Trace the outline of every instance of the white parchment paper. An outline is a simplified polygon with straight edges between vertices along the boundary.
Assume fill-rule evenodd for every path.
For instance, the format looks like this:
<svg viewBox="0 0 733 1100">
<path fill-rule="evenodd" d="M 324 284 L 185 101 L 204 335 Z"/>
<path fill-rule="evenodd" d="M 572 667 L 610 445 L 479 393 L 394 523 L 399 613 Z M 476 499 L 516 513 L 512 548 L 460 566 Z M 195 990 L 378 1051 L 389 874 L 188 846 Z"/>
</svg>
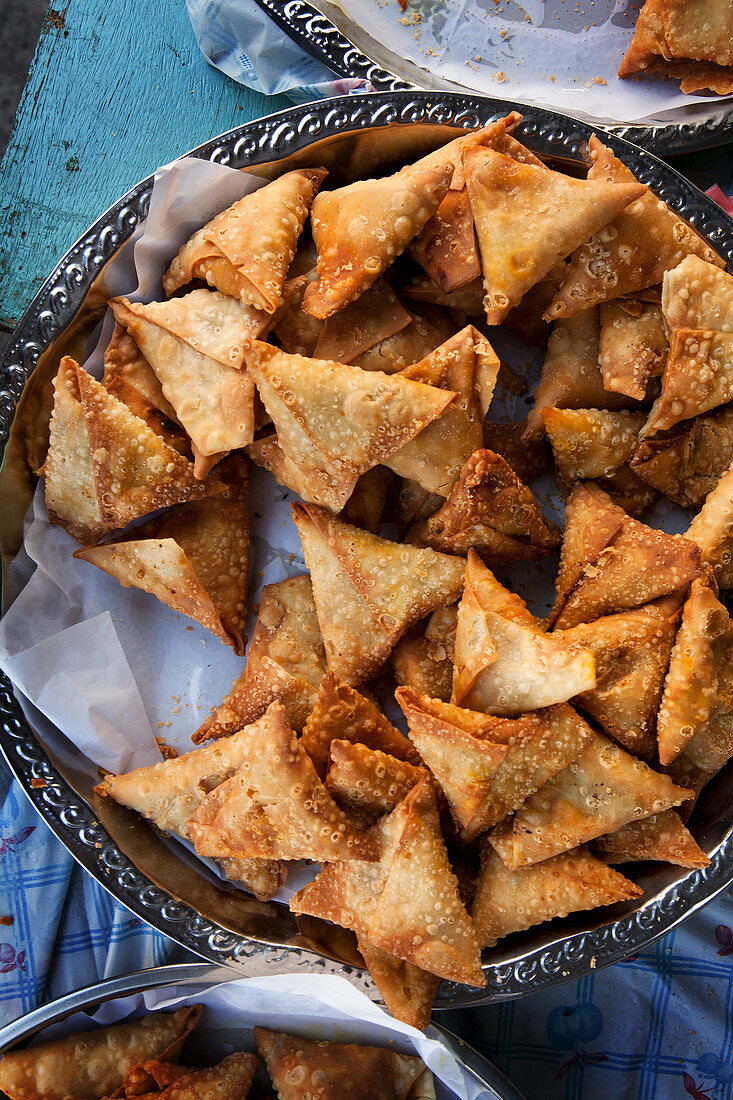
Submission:
<svg viewBox="0 0 733 1100">
<path fill-rule="evenodd" d="M 617 71 L 631 39 L 641 0 L 407 0 L 404 12 L 397 0 L 330 0 L 373 37 L 399 55 L 437 75 L 483 93 L 555 109 L 599 122 L 690 121 L 704 118 L 732 98 L 681 94 L 678 82 L 643 76 L 619 80 Z"/>
<path fill-rule="evenodd" d="M 257 1051 L 251 1031 L 256 1026 L 293 1033 L 311 1041 L 354 1042 L 394 1047 L 399 1053 L 418 1054 L 435 1075 L 439 1100 L 458 1097 L 462 1100 L 490 1100 L 498 1095 L 479 1086 L 440 1042 L 392 1018 L 344 979 L 334 976 L 300 974 L 233 980 L 207 986 L 194 981 L 150 990 L 104 1003 L 93 1014 L 77 1013 L 45 1030 L 33 1042 L 43 1042 L 89 1028 L 91 1022 L 106 1026 L 155 1010 L 174 1009 L 184 1004 L 200 1003 L 206 1007 L 192 1041 L 197 1057 L 215 1062 L 235 1050 Z"/>
</svg>

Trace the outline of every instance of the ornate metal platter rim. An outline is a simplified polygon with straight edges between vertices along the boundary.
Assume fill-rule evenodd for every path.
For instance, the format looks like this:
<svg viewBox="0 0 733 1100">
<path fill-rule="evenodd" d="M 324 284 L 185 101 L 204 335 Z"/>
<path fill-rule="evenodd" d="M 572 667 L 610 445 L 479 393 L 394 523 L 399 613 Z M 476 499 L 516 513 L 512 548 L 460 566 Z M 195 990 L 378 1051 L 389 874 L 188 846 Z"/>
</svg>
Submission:
<svg viewBox="0 0 733 1100">
<path fill-rule="evenodd" d="M 362 971 L 299 946 L 249 939 L 201 916 L 194 908 L 154 885 L 114 843 L 84 799 L 74 790 L 54 764 L 22 712 L 6 677 L 0 676 L 0 748 L 35 808 L 78 862 L 127 908 L 181 945 L 212 962 L 243 968 L 248 974 L 282 972 L 302 967 L 341 974 L 373 996 L 374 986 Z M 488 1003 L 577 978 L 641 950 L 695 912 L 733 882 L 733 821 L 711 854 L 711 866 L 667 885 L 634 912 L 597 928 L 558 936 L 552 943 L 517 953 L 505 962 L 484 963 L 488 988 L 479 991 L 451 985 L 443 990 L 436 1007 L 445 1008 Z M 507 113 L 517 104 L 461 93 L 398 92 L 342 97 L 284 111 L 241 126 L 193 150 L 191 155 L 236 167 L 261 165 L 304 149 L 315 140 L 345 132 L 399 124 L 429 123 L 472 128 Z M 151 176 L 131 189 L 101 217 L 56 266 L 24 314 L 0 361 L 0 448 L 5 449 L 18 399 L 39 357 L 73 319 L 98 273 L 145 216 L 152 186 Z M 638 176 L 698 228 L 730 263 L 733 259 L 733 220 L 689 182 L 651 155 L 612 135 L 607 142 Z M 532 107 L 526 109 L 520 134 L 538 153 L 579 161 L 592 127 L 570 117 Z"/>
<path fill-rule="evenodd" d="M 454 91 L 463 90 L 461 85 L 441 77 L 397 54 L 373 38 L 344 12 L 334 15 L 320 7 L 312 0 L 255 0 L 259 7 L 304 50 L 340 77 L 366 79 L 378 91 L 407 90 L 411 88 Z M 635 143 L 659 155 L 687 153 L 720 145 L 733 138 L 733 105 L 715 105 L 704 120 L 618 124 L 596 123 L 599 127 Z"/>
</svg>

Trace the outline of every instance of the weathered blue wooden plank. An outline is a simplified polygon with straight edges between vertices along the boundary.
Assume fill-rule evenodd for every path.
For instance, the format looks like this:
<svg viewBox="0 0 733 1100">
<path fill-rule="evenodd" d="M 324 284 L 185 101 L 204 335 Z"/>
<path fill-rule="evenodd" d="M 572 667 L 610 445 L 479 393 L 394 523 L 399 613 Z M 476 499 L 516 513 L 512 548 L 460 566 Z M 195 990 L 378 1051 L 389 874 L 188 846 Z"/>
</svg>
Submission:
<svg viewBox="0 0 733 1100">
<path fill-rule="evenodd" d="M 42 32 L 0 174 L 0 324 L 14 325 L 45 275 L 86 227 L 128 188 L 159 165 L 230 127 L 290 105 L 284 97 L 267 97 L 240 86 L 207 65 L 199 51 L 190 27 L 184 0 L 132 0 L 67 0 L 59 8 L 53 0 Z"/>
</svg>

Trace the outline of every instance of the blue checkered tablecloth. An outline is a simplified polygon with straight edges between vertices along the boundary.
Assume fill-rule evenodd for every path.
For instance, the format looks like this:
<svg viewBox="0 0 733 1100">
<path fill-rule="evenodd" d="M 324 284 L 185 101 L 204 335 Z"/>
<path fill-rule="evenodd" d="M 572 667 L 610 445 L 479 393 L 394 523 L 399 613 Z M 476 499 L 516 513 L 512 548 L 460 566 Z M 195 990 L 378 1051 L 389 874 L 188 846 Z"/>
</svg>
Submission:
<svg viewBox="0 0 733 1100">
<path fill-rule="evenodd" d="M 446 1023 L 495 1062 L 530 1100 L 664 1100 L 687 1097 L 726 1100 L 733 1098 L 733 894 L 725 894 L 643 953 L 580 981 L 497 1006 L 442 1014 Z M 79 868 L 37 814 L 0 759 L 0 1026 L 43 1002 L 106 977 L 194 958 L 125 910 Z M 244 84 L 266 92 L 285 91 L 296 101 L 364 89 L 363 81 L 339 81 L 278 32 L 249 0 L 187 0 L 194 32 L 208 61 Z M 733 192 L 733 145 L 669 161 L 704 190 L 717 183 L 728 196 Z"/>
</svg>

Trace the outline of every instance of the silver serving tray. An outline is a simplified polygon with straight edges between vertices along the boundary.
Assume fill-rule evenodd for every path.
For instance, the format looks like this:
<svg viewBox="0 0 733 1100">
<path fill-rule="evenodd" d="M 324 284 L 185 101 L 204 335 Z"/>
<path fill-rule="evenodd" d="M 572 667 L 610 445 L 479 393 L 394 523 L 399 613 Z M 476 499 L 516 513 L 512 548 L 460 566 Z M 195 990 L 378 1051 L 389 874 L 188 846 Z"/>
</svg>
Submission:
<svg viewBox="0 0 733 1100">
<path fill-rule="evenodd" d="M 182 964 L 145 970 L 134 974 L 106 980 L 71 993 L 34 1010 L 0 1030 L 0 1055 L 18 1045 L 24 1045 L 45 1028 L 61 1021 L 76 1012 L 93 1013 L 102 1004 L 164 986 L 195 985 L 202 989 L 233 979 L 231 969 L 203 964 Z M 486 1100 L 525 1100 L 506 1077 L 482 1055 L 451 1031 L 440 1024 L 430 1024 L 426 1030 L 427 1037 L 441 1042 L 454 1056 L 470 1082 L 483 1087 L 487 1094 Z M 196 1001 L 197 994 L 193 992 L 190 999 Z"/>
<path fill-rule="evenodd" d="M 259 7 L 307 52 L 340 77 L 365 79 L 379 92 L 416 89 L 460 91 L 462 86 L 440 76 L 406 58 L 375 38 L 336 3 L 325 0 L 255 0 Z M 631 141 L 660 156 L 691 152 L 724 144 L 733 137 L 733 105 L 712 100 L 710 106 L 698 104 L 680 108 L 675 122 L 658 121 L 641 124 L 595 124 L 603 129 Z"/>
<path fill-rule="evenodd" d="M 96 805 L 89 774 L 80 770 L 78 752 L 46 719 L 36 724 L 42 736 L 26 720 L 6 678 L 0 675 L 0 745 L 12 770 L 42 817 L 80 864 L 132 912 L 180 944 L 212 962 L 234 966 L 250 975 L 308 969 L 343 975 L 373 997 L 378 996 L 368 975 L 342 949 L 299 931 L 286 906 L 262 903 L 209 877 L 177 856 L 148 823 L 107 799 Z M 733 881 L 733 767 L 729 767 L 705 790 L 693 816 L 693 832 L 712 861 L 708 868 L 690 873 L 668 865 L 638 865 L 633 877 L 646 890 L 642 899 L 590 914 L 581 914 L 508 937 L 485 955 L 486 990 L 442 984 L 436 1009 L 489 1003 L 574 980 L 635 953 L 694 913 Z M 33 472 L 44 460 L 52 381 L 62 354 L 81 355 L 90 332 L 105 310 L 104 267 L 146 215 L 153 177 L 136 185 L 102 216 L 55 267 L 24 314 L 0 361 L 0 446 L 5 450 L 0 476 L 0 547 L 6 564 L 21 545 L 23 520 L 35 481 Z M 234 129 L 192 151 L 195 156 L 273 176 L 300 164 L 326 164 L 336 185 L 359 174 L 383 172 L 444 142 L 460 128 L 473 128 L 506 114 L 516 104 L 461 93 L 396 92 L 343 97 L 291 109 Z M 697 228 L 730 264 L 733 259 L 733 220 L 688 181 L 649 154 L 612 135 L 606 140 L 638 177 Z M 544 110 L 523 107 L 524 120 L 518 136 L 546 159 L 582 174 L 584 145 L 592 131 L 585 123 Z"/>
</svg>

